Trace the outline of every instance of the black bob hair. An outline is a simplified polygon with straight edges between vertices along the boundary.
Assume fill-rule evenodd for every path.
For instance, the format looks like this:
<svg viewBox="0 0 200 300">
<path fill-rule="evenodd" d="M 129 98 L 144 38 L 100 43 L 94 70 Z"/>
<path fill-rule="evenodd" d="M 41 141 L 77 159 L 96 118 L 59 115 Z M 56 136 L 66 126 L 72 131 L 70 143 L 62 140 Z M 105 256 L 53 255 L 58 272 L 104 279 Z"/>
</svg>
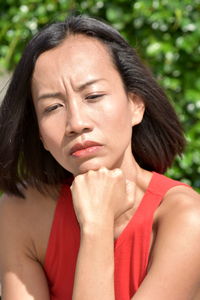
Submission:
<svg viewBox="0 0 200 300">
<path fill-rule="evenodd" d="M 133 129 L 132 152 L 138 164 L 144 169 L 161 173 L 164 173 L 168 167 L 172 164 L 175 156 L 181 154 L 185 145 L 185 141 L 182 129 L 175 112 L 162 89 L 156 82 L 151 73 L 143 64 L 133 48 L 127 43 L 117 31 L 110 26 L 96 19 L 84 16 L 70 16 L 64 22 L 60 22 L 49 25 L 34 36 L 25 49 L 21 59 L 18 64 L 13 75 L 5 97 L 0 108 L 0 134 L 1 138 L 0 149 L 0 190 L 12 194 L 23 197 L 21 186 L 32 185 L 40 191 L 44 191 L 44 186 L 48 185 L 55 186 L 69 178 L 71 174 L 61 166 L 57 162 L 48 151 L 45 150 L 40 139 L 36 115 L 34 110 L 31 92 L 31 81 L 35 63 L 40 54 L 46 51 L 56 47 L 60 44 L 71 34 L 81 34 L 98 39 L 106 46 L 110 54 L 114 64 L 121 76 L 125 88 L 127 92 L 132 92 L 141 97 L 145 105 L 145 111 L 143 121 Z"/>
</svg>

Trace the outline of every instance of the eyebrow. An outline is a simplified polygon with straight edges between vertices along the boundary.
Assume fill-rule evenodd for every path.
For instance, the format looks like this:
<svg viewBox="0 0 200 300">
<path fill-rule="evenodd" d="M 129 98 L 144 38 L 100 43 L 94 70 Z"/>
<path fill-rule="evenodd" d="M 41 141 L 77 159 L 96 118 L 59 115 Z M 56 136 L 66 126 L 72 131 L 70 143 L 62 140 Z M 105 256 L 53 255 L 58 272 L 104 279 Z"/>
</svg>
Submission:
<svg viewBox="0 0 200 300">
<path fill-rule="evenodd" d="M 61 93 L 57 92 L 58 93 L 49 93 L 43 94 L 38 97 L 38 100 L 50 98 L 58 98 L 63 99 L 63 95 Z"/>
<path fill-rule="evenodd" d="M 101 78 L 99 79 L 97 79 L 91 80 L 76 87 L 75 90 L 75 91 L 79 92 L 84 90 L 85 89 L 89 86 L 100 81 L 104 81 L 106 79 Z M 63 99 L 63 94 L 59 92 L 55 92 L 57 93 L 49 93 L 43 94 L 38 97 L 38 100 L 50 98 L 58 98 Z"/>
<path fill-rule="evenodd" d="M 78 91 L 82 91 L 87 87 L 91 85 L 100 81 L 105 81 L 105 79 L 101 78 L 100 79 L 96 79 L 88 81 L 87 82 L 80 85 L 74 90 Z"/>
</svg>

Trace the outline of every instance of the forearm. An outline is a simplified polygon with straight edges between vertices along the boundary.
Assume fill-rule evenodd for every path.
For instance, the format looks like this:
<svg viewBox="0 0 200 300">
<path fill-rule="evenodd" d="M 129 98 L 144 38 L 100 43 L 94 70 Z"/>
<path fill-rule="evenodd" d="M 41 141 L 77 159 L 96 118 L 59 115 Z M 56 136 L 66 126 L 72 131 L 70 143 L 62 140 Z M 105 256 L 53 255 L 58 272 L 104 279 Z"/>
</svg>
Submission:
<svg viewBox="0 0 200 300">
<path fill-rule="evenodd" d="M 81 242 L 77 261 L 74 285 L 73 294 L 73 300 L 103 300 L 115 300 L 114 291 L 114 248 L 113 229 L 113 225 L 107 224 L 106 228 L 98 228 L 98 230 L 90 227 L 81 230 Z"/>
</svg>

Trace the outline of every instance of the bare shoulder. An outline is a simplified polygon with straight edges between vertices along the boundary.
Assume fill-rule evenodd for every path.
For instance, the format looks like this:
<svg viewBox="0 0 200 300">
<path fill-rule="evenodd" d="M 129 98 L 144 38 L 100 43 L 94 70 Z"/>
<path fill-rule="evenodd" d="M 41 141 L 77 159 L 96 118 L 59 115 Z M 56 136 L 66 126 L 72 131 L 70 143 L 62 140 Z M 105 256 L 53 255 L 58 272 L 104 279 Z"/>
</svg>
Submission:
<svg viewBox="0 0 200 300">
<path fill-rule="evenodd" d="M 0 200 L 0 245 L 1 243 L 0 252 L 0 278 L 3 289 L 3 298 L 8 299 L 38 299 L 48 300 L 49 296 L 48 287 L 43 269 L 38 259 L 35 245 L 36 241 L 33 233 L 40 235 L 37 219 L 33 220 L 36 215 L 36 211 L 41 210 L 41 207 L 34 209 L 34 205 L 37 206 L 38 203 L 42 202 L 42 198 L 38 197 L 35 201 L 36 203 L 34 204 L 34 197 L 38 194 L 28 189 L 24 199 L 15 196 L 3 195 Z"/>
<path fill-rule="evenodd" d="M 148 292 L 148 299 L 179 299 L 183 300 L 190 299 L 199 299 L 198 297 L 200 293 L 199 289 L 200 271 L 200 253 L 199 249 L 200 239 L 200 195 L 189 187 L 183 186 L 178 186 L 169 190 L 165 196 L 160 206 L 157 210 L 155 219 L 156 225 L 156 232 L 151 254 L 151 259 L 149 263 L 149 268 L 148 273 L 140 289 L 138 296 L 142 296 Z M 141 298 L 142 299 L 146 299 L 145 297 Z"/>
<path fill-rule="evenodd" d="M 26 199 L 4 194 L 0 199 L 0 230 L 1 236 L 2 238 L 2 234 L 6 233 L 7 234 L 13 232 L 25 233 L 25 227 L 23 231 L 19 230 L 24 222 L 25 218 L 21 216 L 23 216 L 24 209 L 26 201 Z"/>
<path fill-rule="evenodd" d="M 18 197 L 9 195 L 3 195 L 0 199 L 0 229 L 3 236 L 11 236 L 15 237 L 12 242 L 16 239 L 22 243 L 20 244 L 24 247 L 24 251 L 27 251 L 27 254 L 36 260 L 41 260 L 44 255 L 45 247 L 47 243 L 52 220 L 55 207 L 56 201 L 54 197 L 47 196 L 41 193 L 32 187 L 28 187 L 24 194 L 25 194 L 25 198 Z"/>
<path fill-rule="evenodd" d="M 186 186 L 176 186 L 168 191 L 163 200 L 163 201 L 158 210 L 158 220 L 162 222 L 172 220 L 176 222 L 184 222 L 181 224 L 189 223 L 186 225 L 196 226 L 200 231 L 200 194 L 199 194 L 191 188 Z"/>
<path fill-rule="evenodd" d="M 177 253 L 180 258 L 180 254 L 179 252 L 182 247 L 187 247 L 187 245 L 190 245 L 191 252 L 191 257 L 196 258 L 200 263 L 200 254 L 199 250 L 200 236 L 200 195 L 190 187 L 180 185 L 172 188 L 167 192 L 161 204 L 157 210 L 155 216 L 154 223 L 156 232 L 155 236 L 156 236 L 152 250 L 154 258 L 162 253 L 161 249 L 165 249 L 164 254 L 167 248 L 163 248 L 163 245 L 171 245 L 171 249 L 173 249 L 173 253 Z"/>
<path fill-rule="evenodd" d="M 196 276 L 200 279 L 200 254 L 199 250 L 200 238 L 200 195 L 188 186 L 178 186 L 169 190 L 165 196 L 158 210 L 157 217 L 157 232 L 155 244 L 153 252 L 154 252 L 154 258 L 167 254 L 168 259 L 175 264 L 182 259 L 182 263 L 186 259 L 190 263 L 190 267 L 193 271 L 196 270 Z"/>
<path fill-rule="evenodd" d="M 44 206 L 49 206 L 50 204 L 55 202 L 55 199 L 49 196 L 43 194 L 31 187 L 28 187 L 24 192 L 24 198 L 11 195 L 3 194 L 0 199 L 0 212 L 1 220 L 7 223 L 6 219 L 7 220 L 12 221 L 10 224 L 11 226 L 14 222 L 18 222 L 19 226 L 21 224 L 26 225 L 30 224 L 31 219 L 37 215 L 38 215 L 38 219 L 39 218 L 41 214 L 45 214 L 45 211 L 43 210 Z M 34 223 L 36 223 L 36 219 L 35 218 Z"/>
</svg>

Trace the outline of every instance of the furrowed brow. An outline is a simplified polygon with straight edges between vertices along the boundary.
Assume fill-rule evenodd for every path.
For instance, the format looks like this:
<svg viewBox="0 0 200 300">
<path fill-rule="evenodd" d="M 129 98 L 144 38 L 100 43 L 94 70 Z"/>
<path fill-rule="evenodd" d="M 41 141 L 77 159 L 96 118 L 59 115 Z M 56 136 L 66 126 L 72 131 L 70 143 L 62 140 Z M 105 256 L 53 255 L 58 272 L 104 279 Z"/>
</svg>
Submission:
<svg viewBox="0 0 200 300">
<path fill-rule="evenodd" d="M 99 79 L 91 80 L 87 82 L 76 87 L 75 90 L 79 92 L 82 91 L 87 88 L 87 87 L 100 81 L 105 81 L 105 79 L 101 78 L 103 79 Z M 52 98 L 58 98 L 63 99 L 63 97 L 62 93 L 57 92 L 55 93 L 49 93 L 43 94 L 38 97 L 38 100 Z"/>
<path fill-rule="evenodd" d="M 49 93 L 43 94 L 38 97 L 38 100 L 52 98 L 58 98 L 63 99 L 63 95 L 61 93 L 57 92 L 58 93 Z"/>
<path fill-rule="evenodd" d="M 101 78 L 103 79 L 97 79 L 91 80 L 85 83 L 78 86 L 77 85 L 76 91 L 82 91 L 87 88 L 87 87 L 100 81 L 104 81 L 106 79 Z"/>
</svg>

